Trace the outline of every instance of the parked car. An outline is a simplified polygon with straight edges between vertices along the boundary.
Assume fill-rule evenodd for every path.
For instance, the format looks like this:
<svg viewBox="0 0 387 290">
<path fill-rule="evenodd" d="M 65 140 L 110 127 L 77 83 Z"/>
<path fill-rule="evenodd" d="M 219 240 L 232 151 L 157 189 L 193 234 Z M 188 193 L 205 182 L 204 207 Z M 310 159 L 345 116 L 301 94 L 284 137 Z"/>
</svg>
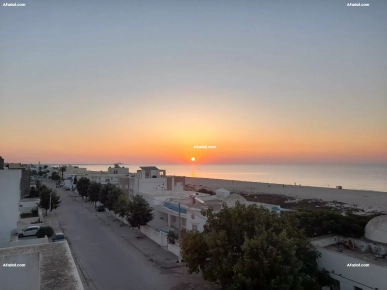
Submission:
<svg viewBox="0 0 387 290">
<path fill-rule="evenodd" d="M 105 207 L 102 205 L 100 205 L 96 207 L 96 211 L 98 212 L 102 212 L 105 211 Z"/>
<path fill-rule="evenodd" d="M 65 240 L 65 237 L 63 233 L 56 233 L 52 238 L 52 242 L 56 242 Z"/>
<path fill-rule="evenodd" d="M 18 234 L 19 238 L 25 237 L 28 236 L 35 236 L 40 227 L 41 226 L 30 226 L 24 229 Z"/>
</svg>

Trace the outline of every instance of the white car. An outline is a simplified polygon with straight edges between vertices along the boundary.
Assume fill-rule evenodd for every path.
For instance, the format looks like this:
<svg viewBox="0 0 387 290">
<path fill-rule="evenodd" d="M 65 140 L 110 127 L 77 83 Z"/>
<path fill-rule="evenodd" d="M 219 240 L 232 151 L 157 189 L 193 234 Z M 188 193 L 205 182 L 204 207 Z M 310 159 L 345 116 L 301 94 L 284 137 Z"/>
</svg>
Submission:
<svg viewBox="0 0 387 290">
<path fill-rule="evenodd" d="M 28 236 L 35 236 L 40 227 L 41 226 L 30 226 L 26 228 L 21 231 L 18 236 L 19 236 L 19 238 L 25 237 Z"/>
</svg>

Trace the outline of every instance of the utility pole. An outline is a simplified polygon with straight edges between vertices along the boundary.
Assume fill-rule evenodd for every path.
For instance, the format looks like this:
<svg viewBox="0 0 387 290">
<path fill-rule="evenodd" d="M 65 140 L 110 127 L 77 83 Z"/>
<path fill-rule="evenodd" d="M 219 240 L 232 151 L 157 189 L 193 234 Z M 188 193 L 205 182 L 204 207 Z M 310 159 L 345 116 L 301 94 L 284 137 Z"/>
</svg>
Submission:
<svg viewBox="0 0 387 290">
<path fill-rule="evenodd" d="M 178 236 L 180 250 L 178 258 L 178 262 L 181 263 L 181 210 L 180 201 L 179 204 L 179 238 Z"/>
</svg>

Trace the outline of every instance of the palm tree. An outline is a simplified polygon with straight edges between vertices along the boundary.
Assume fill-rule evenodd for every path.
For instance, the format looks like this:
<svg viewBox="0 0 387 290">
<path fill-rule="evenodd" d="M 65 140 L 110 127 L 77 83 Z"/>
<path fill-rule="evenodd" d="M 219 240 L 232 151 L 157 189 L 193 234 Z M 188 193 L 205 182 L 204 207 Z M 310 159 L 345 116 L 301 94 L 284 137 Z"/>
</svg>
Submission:
<svg viewBox="0 0 387 290">
<path fill-rule="evenodd" d="M 63 179 L 63 175 L 66 170 L 66 166 L 62 166 L 61 165 L 60 170 L 62 174 L 62 181 Z"/>
</svg>

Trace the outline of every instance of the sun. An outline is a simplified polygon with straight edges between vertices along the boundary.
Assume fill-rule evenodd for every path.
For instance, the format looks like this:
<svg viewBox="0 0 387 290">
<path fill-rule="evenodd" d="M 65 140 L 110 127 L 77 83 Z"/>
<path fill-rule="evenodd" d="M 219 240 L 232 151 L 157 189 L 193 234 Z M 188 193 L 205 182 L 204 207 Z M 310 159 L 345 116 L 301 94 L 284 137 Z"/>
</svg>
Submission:
<svg viewBox="0 0 387 290">
<path fill-rule="evenodd" d="M 192 157 L 191 160 L 193 163 L 195 161 L 195 157 Z"/>
</svg>

